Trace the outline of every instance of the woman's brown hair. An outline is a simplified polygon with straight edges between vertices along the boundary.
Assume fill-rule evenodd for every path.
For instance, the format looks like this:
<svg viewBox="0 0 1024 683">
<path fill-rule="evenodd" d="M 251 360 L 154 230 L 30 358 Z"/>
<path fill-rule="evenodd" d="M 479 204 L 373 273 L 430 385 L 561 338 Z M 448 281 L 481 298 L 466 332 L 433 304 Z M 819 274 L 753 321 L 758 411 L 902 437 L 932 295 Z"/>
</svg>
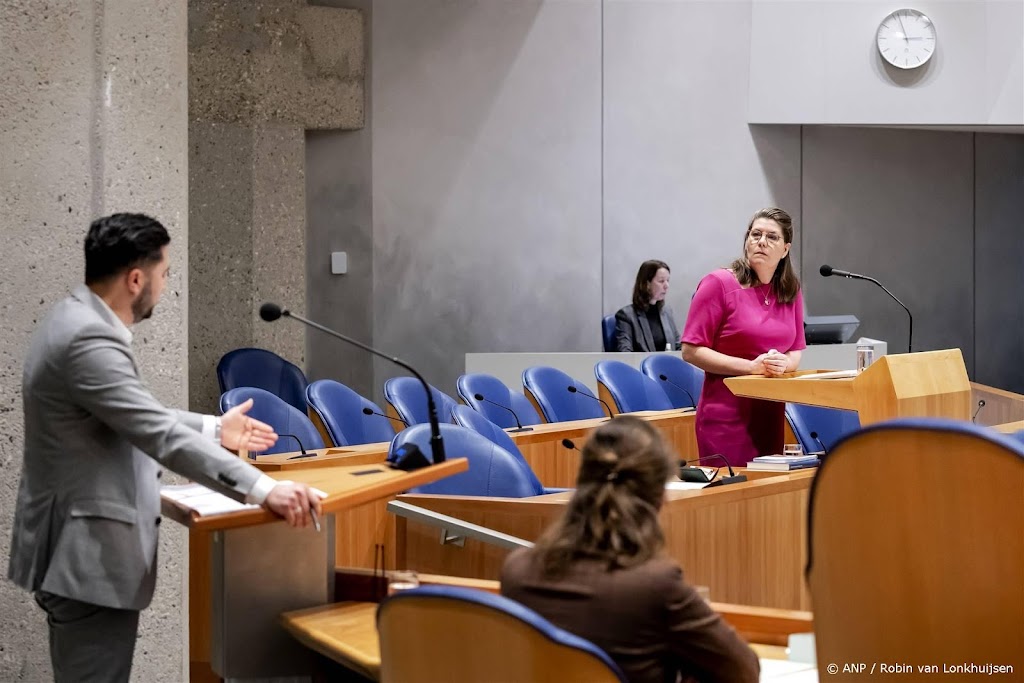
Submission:
<svg viewBox="0 0 1024 683">
<path fill-rule="evenodd" d="M 793 240 L 793 221 L 789 214 L 782 209 L 773 207 L 758 210 L 751 219 L 744 236 L 744 256 L 734 261 L 730 267 L 740 284 L 746 287 L 759 286 L 761 282 L 756 273 L 749 264 L 746 257 L 746 245 L 754 222 L 759 218 L 763 218 L 775 221 L 782 230 L 784 243 L 791 245 Z M 771 288 L 780 303 L 789 303 L 793 301 L 800 289 L 800 283 L 792 267 L 790 250 L 780 261 L 772 278 Z"/>
<path fill-rule="evenodd" d="M 563 516 L 540 537 L 535 546 L 545 574 L 551 576 L 563 575 L 575 560 L 595 559 L 605 563 L 609 570 L 639 565 L 655 556 L 664 546 L 664 537 L 658 518 L 666 484 L 676 464 L 660 433 L 648 423 L 636 417 L 618 416 L 598 428 L 583 446 L 576 490 Z"/>
<path fill-rule="evenodd" d="M 656 276 L 659 269 L 663 268 L 671 273 L 669 266 L 665 262 L 658 260 L 648 260 L 643 262 L 638 270 L 634 286 L 632 297 L 632 305 L 637 312 L 641 312 L 646 311 L 650 304 L 650 297 L 648 286 Z M 664 299 L 656 304 L 659 312 L 664 304 Z"/>
</svg>

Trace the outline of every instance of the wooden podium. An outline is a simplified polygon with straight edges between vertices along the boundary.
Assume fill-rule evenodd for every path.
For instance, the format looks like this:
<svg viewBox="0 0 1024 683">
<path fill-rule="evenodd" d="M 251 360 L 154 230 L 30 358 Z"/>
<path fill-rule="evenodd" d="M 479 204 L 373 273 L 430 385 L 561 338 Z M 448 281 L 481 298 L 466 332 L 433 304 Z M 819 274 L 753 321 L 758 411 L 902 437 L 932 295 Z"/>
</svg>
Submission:
<svg viewBox="0 0 1024 683">
<path fill-rule="evenodd" d="M 310 527 L 292 530 L 284 521 L 261 507 L 205 516 L 191 512 L 166 496 L 162 496 L 162 513 L 197 533 L 210 531 L 210 566 L 190 566 L 190 589 L 205 591 L 202 596 L 190 595 L 190 604 L 197 612 L 189 617 L 202 624 L 209 615 L 210 633 L 206 636 L 212 670 L 224 679 L 237 680 L 308 675 L 311 667 L 310 653 L 279 627 L 279 615 L 286 611 L 328 603 L 333 599 L 335 556 L 335 514 L 469 469 L 466 458 L 458 458 L 411 472 L 390 469 L 382 464 L 365 464 L 268 473 L 273 478 L 300 481 L 328 493 L 321 506 L 325 514 L 321 533 Z"/>
<path fill-rule="evenodd" d="M 970 420 L 971 388 L 961 351 L 957 349 L 882 356 L 858 376 L 832 379 L 814 379 L 821 371 L 796 372 L 775 378 L 760 376 L 741 376 L 724 379 L 726 386 L 737 396 L 857 411 L 862 425 L 900 417 L 942 417 Z"/>
</svg>

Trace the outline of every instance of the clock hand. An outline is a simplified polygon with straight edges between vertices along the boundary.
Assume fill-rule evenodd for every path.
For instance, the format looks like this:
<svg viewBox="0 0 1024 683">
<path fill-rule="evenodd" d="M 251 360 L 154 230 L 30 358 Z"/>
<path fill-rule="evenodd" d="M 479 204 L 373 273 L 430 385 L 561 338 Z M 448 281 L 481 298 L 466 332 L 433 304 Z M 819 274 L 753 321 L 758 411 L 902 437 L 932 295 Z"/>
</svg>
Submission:
<svg viewBox="0 0 1024 683">
<path fill-rule="evenodd" d="M 898 20 L 902 29 L 905 41 L 909 42 L 909 38 L 906 31 L 905 27 L 902 21 L 902 17 L 899 15 L 897 15 Z"/>
</svg>

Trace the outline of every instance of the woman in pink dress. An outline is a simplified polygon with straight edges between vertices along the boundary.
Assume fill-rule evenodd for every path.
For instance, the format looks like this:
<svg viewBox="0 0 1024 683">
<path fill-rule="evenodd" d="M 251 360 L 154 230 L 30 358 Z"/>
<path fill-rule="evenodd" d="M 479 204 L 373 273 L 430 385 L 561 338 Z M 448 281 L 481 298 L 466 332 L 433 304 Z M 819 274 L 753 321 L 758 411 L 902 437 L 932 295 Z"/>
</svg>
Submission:
<svg viewBox="0 0 1024 683">
<path fill-rule="evenodd" d="M 792 218 L 780 208 L 766 208 L 755 213 L 745 234 L 743 258 L 734 261 L 730 267 L 712 272 L 701 280 L 692 301 L 682 337 L 684 359 L 705 371 L 706 375 L 696 415 L 695 431 L 700 457 L 721 453 L 732 464 L 742 466 L 756 456 L 781 453 L 784 439 L 784 403 L 737 397 L 723 384 L 726 377 L 749 374 L 775 376 L 796 370 L 805 347 L 802 296 L 789 256 L 793 237 Z"/>
</svg>

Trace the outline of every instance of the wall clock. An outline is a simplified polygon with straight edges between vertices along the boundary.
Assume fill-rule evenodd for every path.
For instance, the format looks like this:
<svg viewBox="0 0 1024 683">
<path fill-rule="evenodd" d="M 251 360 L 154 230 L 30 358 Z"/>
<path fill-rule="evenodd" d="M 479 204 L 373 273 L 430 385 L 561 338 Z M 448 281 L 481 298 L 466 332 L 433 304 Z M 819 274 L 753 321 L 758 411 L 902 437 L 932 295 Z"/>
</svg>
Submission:
<svg viewBox="0 0 1024 683">
<path fill-rule="evenodd" d="M 901 69 L 915 69 L 927 63 L 937 48 L 937 35 L 934 25 L 928 16 L 914 9 L 899 9 L 886 17 L 879 26 L 876 36 L 877 47 L 881 56 L 892 65 Z"/>
</svg>

